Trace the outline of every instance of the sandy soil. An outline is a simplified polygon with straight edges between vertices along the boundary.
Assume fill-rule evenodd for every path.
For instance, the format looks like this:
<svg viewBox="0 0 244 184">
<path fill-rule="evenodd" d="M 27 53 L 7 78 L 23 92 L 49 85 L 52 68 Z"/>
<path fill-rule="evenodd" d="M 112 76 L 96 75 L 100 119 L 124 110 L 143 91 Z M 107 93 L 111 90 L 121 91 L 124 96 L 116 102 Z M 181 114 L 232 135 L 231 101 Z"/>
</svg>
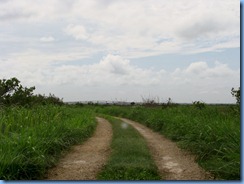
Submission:
<svg viewBox="0 0 244 184">
<path fill-rule="evenodd" d="M 97 118 L 98 124 L 96 129 L 94 135 L 81 145 L 77 145 L 71 148 L 70 152 L 69 152 L 62 158 L 57 166 L 49 170 L 47 176 L 47 180 L 95 180 L 98 173 L 102 167 L 106 162 L 110 154 L 110 144 L 112 136 L 112 128 L 110 123 L 106 120 L 101 118 Z"/>
<path fill-rule="evenodd" d="M 199 166 L 195 161 L 195 157 L 188 152 L 182 150 L 178 148 L 176 144 L 158 133 L 154 132 L 150 129 L 136 122 L 124 118 L 120 118 L 125 122 L 131 125 L 140 132 L 147 142 L 150 149 L 152 155 L 159 170 L 161 177 L 167 180 L 213 180 L 210 174 L 205 171 L 201 168 Z"/>
</svg>

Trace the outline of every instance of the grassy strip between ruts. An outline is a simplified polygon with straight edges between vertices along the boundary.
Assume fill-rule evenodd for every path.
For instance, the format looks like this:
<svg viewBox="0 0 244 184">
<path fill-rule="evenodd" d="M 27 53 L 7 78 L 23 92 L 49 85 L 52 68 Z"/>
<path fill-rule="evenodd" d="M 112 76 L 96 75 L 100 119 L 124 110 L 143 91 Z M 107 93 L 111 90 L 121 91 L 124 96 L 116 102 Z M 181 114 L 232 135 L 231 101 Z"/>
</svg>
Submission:
<svg viewBox="0 0 244 184">
<path fill-rule="evenodd" d="M 111 148 L 112 148 L 112 152 L 111 156 L 101 172 L 99 173 L 98 178 L 100 180 L 159 180 L 161 179 L 158 173 L 157 168 L 150 154 L 147 146 L 145 141 L 139 133 L 131 126 L 124 122 L 120 120 L 109 117 L 105 117 L 111 122 L 113 129 L 113 138 Z"/>
<path fill-rule="evenodd" d="M 37 179 L 41 179 L 44 175 L 48 168 L 54 165 L 63 151 L 68 149 L 71 145 L 79 143 L 90 137 L 96 126 L 96 123 L 94 115 L 90 110 L 63 106 L 58 106 L 49 105 L 45 106 L 38 106 L 30 109 L 19 107 L 8 107 L 0 109 L 0 179 L 4 180 Z"/>
</svg>

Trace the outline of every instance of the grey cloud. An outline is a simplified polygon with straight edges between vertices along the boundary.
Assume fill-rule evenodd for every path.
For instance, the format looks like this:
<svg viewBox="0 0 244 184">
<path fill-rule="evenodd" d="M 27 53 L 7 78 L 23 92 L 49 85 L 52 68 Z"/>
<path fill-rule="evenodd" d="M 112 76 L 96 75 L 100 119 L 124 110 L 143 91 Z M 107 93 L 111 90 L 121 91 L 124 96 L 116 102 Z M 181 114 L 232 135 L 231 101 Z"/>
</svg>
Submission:
<svg viewBox="0 0 244 184">
<path fill-rule="evenodd" d="M 201 37 L 205 38 L 217 33 L 225 30 L 225 26 L 221 23 L 216 20 L 210 19 L 205 19 L 203 20 L 199 20 L 194 23 L 193 23 L 189 26 L 183 28 L 183 29 L 178 32 L 179 36 L 185 39 L 194 40 L 192 39 L 203 38 Z"/>
<path fill-rule="evenodd" d="M 35 13 L 28 13 L 18 12 L 10 11 L 12 12 L 0 13 L 0 21 L 6 21 L 15 20 L 19 20 L 23 19 L 30 18 L 35 15 L 33 14 Z"/>
<path fill-rule="evenodd" d="M 10 0 L 0 0 L 0 3 L 6 3 L 12 1 Z"/>
<path fill-rule="evenodd" d="M 127 0 L 97 0 L 96 2 L 99 6 L 103 7 L 107 7 L 114 4 L 121 2 L 125 2 Z"/>
<path fill-rule="evenodd" d="M 124 75 L 128 74 L 128 72 L 125 68 L 121 67 L 118 65 L 113 64 L 112 67 L 111 72 L 117 74 Z"/>
</svg>

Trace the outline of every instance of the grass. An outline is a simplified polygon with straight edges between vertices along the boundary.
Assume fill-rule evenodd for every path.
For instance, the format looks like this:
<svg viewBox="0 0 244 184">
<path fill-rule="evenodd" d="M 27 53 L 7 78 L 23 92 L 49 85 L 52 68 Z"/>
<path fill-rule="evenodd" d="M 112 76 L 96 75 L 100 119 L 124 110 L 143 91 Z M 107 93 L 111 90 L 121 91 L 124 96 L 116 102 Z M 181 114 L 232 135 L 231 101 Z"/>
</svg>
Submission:
<svg viewBox="0 0 244 184">
<path fill-rule="evenodd" d="M 148 108 L 140 106 L 121 107 L 115 106 L 86 106 L 80 107 L 47 105 L 45 106 L 37 106 L 31 109 L 20 107 L 12 107 L 0 108 L 0 179 L 5 180 L 28 179 L 40 179 L 44 176 L 46 171 L 56 163 L 63 151 L 69 149 L 70 145 L 80 143 L 88 138 L 92 133 L 96 126 L 96 122 L 94 116 L 94 112 L 130 118 L 143 124 L 177 142 L 180 147 L 187 149 L 196 154 L 198 163 L 204 168 L 214 174 L 217 179 L 234 180 L 240 180 L 240 111 L 234 106 L 214 106 L 206 105 L 205 108 L 199 109 L 193 106 L 186 106 L 182 105 L 162 109 L 161 107 Z M 157 173 L 156 167 L 153 163 L 143 138 L 128 124 L 126 129 L 121 128 L 122 122 L 110 118 L 113 126 L 114 134 L 112 145 L 113 153 L 108 163 L 104 168 L 103 172 L 99 174 L 99 179 L 116 180 L 155 180 L 160 179 Z"/>
<path fill-rule="evenodd" d="M 19 107 L 8 107 L 0 109 L 0 180 L 6 180 L 41 179 L 49 167 L 53 166 L 57 161 L 63 151 L 68 149 L 72 145 L 82 142 L 90 136 L 95 128 L 96 122 L 93 113 L 89 110 L 77 108 L 73 108 L 64 106 L 56 106 L 48 105 L 46 106 L 38 106 L 30 109 Z"/>
<path fill-rule="evenodd" d="M 113 136 L 111 148 L 112 148 L 112 153 L 106 165 L 98 176 L 98 179 L 103 180 L 160 180 L 160 176 L 158 174 L 157 169 L 151 157 L 147 146 L 145 141 L 137 131 L 133 127 L 122 121 L 114 118 L 109 118 L 109 120 L 112 124 L 113 132 Z"/>
<path fill-rule="evenodd" d="M 188 106 L 180 105 L 172 108 L 162 108 L 160 107 L 148 108 L 140 106 L 124 107 L 113 106 L 101 107 L 97 107 L 96 111 L 102 113 L 108 114 L 116 116 L 126 117 L 139 122 L 165 135 L 169 138 L 177 142 L 179 146 L 192 152 L 197 155 L 197 161 L 202 167 L 215 175 L 216 179 L 235 180 L 240 180 L 240 114 L 234 106 L 214 106 L 206 105 L 204 109 L 199 109 L 193 106 Z"/>
</svg>

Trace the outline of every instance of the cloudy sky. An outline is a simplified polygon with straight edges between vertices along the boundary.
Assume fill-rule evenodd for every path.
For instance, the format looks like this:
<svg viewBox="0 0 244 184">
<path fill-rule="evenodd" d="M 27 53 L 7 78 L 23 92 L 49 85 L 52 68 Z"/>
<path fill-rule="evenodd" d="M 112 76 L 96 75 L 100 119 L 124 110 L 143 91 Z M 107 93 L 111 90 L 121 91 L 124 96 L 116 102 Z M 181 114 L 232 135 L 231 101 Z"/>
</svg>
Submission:
<svg viewBox="0 0 244 184">
<path fill-rule="evenodd" d="M 147 98 L 157 98 L 164 103 L 170 96 L 174 102 L 181 103 L 201 100 L 207 103 L 234 103 L 235 101 L 230 92 L 232 87 L 240 87 L 240 1 L 236 0 L 92 0 L 0 0 L 0 78 L 6 78 L 17 77 L 24 86 L 36 86 L 36 93 L 47 94 L 52 93 L 66 101 L 104 100 L 109 101 L 142 101 L 142 97 Z"/>
</svg>

